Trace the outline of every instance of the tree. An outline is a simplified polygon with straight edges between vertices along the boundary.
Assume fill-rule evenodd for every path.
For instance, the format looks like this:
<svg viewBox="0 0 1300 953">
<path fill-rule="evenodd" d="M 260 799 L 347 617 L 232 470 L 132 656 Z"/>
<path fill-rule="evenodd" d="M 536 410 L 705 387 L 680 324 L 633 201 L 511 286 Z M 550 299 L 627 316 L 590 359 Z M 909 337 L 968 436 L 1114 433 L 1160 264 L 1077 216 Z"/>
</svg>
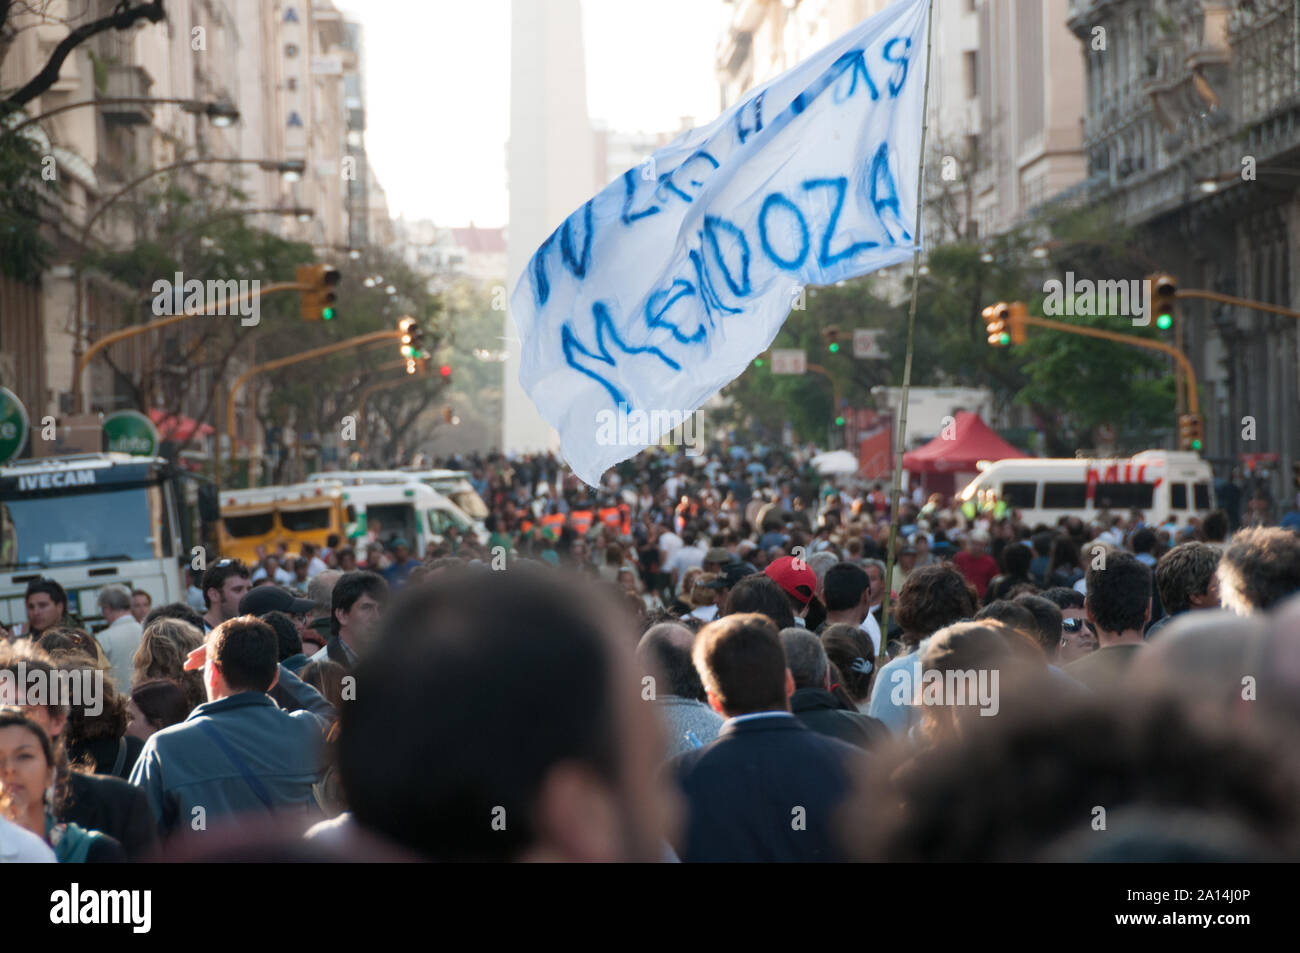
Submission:
<svg viewBox="0 0 1300 953">
<path fill-rule="evenodd" d="M 165 18 L 164 1 L 158 0 L 133 6 L 128 0 L 121 0 L 110 14 L 76 26 L 54 47 L 41 70 L 21 87 L 5 97 L 4 104 L 12 108 L 21 107 L 40 96 L 57 82 L 60 70 L 67 57 L 80 45 L 95 35 L 111 30 L 129 30 L 142 20 L 160 24 Z M 21 13 L 40 13 L 44 18 L 45 10 L 37 11 L 33 5 L 19 0 L 0 0 L 0 63 L 18 31 L 18 18 Z"/>
</svg>

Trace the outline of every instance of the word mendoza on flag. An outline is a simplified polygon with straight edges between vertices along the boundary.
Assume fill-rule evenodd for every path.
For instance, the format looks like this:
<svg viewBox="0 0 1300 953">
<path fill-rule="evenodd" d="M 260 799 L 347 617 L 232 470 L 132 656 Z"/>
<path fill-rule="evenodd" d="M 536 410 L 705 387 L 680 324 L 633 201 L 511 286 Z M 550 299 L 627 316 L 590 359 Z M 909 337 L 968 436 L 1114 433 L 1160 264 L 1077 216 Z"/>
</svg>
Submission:
<svg viewBox="0 0 1300 953">
<path fill-rule="evenodd" d="M 520 382 L 544 418 L 559 431 L 563 455 L 580 479 L 595 487 L 606 469 L 661 439 L 657 420 L 667 430 L 731 382 L 773 341 L 805 285 L 831 283 L 896 264 L 915 253 L 920 225 L 915 221 L 926 63 L 927 0 L 899 0 L 791 70 L 760 87 L 710 124 L 684 134 L 623 175 L 573 213 L 536 251 L 512 292 L 511 310 L 522 344 Z M 608 425 L 614 414 L 653 421 L 629 442 L 626 429 Z"/>
</svg>

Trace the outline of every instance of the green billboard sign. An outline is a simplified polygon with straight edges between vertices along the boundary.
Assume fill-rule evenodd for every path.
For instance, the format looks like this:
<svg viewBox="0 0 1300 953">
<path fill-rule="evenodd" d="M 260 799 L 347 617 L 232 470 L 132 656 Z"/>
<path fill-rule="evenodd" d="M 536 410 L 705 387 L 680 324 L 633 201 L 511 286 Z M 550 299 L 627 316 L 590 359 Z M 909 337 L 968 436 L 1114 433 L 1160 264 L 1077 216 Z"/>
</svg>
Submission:
<svg viewBox="0 0 1300 953">
<path fill-rule="evenodd" d="M 140 456 L 157 456 L 160 444 L 159 434 L 155 426 L 149 418 L 140 412 L 132 410 L 116 411 L 104 418 L 103 426 L 104 449 L 109 452 L 117 452 Z"/>
<path fill-rule="evenodd" d="M 26 409 L 20 399 L 10 390 L 0 386 L 0 464 L 7 462 L 17 456 L 26 444 L 29 426 L 29 422 Z"/>
</svg>

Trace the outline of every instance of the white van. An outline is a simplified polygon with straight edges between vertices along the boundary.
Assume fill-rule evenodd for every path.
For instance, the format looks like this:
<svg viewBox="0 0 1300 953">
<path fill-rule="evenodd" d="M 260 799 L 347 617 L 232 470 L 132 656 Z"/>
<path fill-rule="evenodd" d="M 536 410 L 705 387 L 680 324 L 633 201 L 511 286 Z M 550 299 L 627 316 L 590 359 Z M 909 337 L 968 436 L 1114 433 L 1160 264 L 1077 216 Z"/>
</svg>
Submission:
<svg viewBox="0 0 1300 953">
<path fill-rule="evenodd" d="M 1062 517 L 1076 516 L 1088 523 L 1105 509 L 1114 515 L 1124 515 L 1134 508 L 1142 512 L 1148 525 L 1161 525 L 1172 519 L 1182 526 L 1192 516 L 1202 517 L 1215 508 L 1212 473 L 1209 465 L 1193 452 L 1150 450 L 1122 459 L 1085 458 L 1067 459 L 1023 458 L 1002 460 L 990 464 L 958 494 L 961 503 L 973 501 L 980 511 L 1002 502 L 1008 510 L 1019 510 L 1023 523 L 1055 526 Z"/>
<path fill-rule="evenodd" d="M 483 520 L 487 514 L 487 509 L 466 478 L 462 487 L 457 477 L 462 476 L 456 471 L 359 470 L 355 471 L 324 471 L 308 475 L 308 482 L 339 482 L 345 485 L 361 485 L 418 482 L 435 491 L 447 501 L 473 529 L 481 542 L 486 542 L 488 535 Z M 472 511 L 462 504 L 462 498 L 458 495 L 467 489 L 472 499 L 467 501 L 471 504 L 477 503 L 476 510 Z M 454 479 L 447 480 L 449 473 Z"/>
<path fill-rule="evenodd" d="M 349 484 L 343 487 L 343 502 L 354 516 L 354 521 L 347 526 L 347 538 L 354 540 L 372 535 L 389 548 L 394 538 L 400 537 L 406 540 L 413 555 L 420 559 L 429 543 L 441 543 L 449 529 L 454 528 L 461 534 L 473 530 L 472 522 L 453 504 L 443 496 L 424 484 L 414 481 Z"/>
</svg>

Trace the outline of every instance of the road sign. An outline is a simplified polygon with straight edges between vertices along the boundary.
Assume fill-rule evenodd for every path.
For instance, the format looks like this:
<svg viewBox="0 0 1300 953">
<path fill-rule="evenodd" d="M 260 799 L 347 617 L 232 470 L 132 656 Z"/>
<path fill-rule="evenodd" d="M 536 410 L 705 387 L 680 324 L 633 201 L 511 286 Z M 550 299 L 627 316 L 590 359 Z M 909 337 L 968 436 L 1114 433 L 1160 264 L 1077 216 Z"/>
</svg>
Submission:
<svg viewBox="0 0 1300 953">
<path fill-rule="evenodd" d="M 806 373 L 806 353 L 801 349 L 772 349 L 772 372 L 776 374 L 801 375 Z"/>
<path fill-rule="evenodd" d="M 160 442 L 156 427 L 146 415 L 134 410 L 124 410 L 108 415 L 103 422 L 104 449 L 110 452 L 118 452 L 141 456 L 157 456 Z"/>
<path fill-rule="evenodd" d="M 884 330 L 878 329 L 855 329 L 853 337 L 853 357 L 860 359 L 884 359 L 889 357 L 883 348 L 885 336 Z"/>
<path fill-rule="evenodd" d="M 0 463 L 5 463 L 20 453 L 26 442 L 29 426 L 28 414 L 20 399 L 10 390 L 0 387 Z"/>
</svg>

